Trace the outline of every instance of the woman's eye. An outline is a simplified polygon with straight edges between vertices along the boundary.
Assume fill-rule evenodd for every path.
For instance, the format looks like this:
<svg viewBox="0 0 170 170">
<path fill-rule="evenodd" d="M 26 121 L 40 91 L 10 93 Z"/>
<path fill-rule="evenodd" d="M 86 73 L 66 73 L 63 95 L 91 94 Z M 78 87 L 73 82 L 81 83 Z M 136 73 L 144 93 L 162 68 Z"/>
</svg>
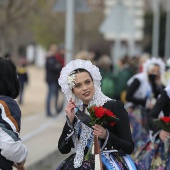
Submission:
<svg viewBox="0 0 170 170">
<path fill-rule="evenodd" d="M 78 84 L 74 86 L 77 88 L 80 88 L 81 86 L 82 85 Z"/>
<path fill-rule="evenodd" d="M 90 84 L 91 81 L 89 80 L 84 83 L 89 84 Z"/>
</svg>

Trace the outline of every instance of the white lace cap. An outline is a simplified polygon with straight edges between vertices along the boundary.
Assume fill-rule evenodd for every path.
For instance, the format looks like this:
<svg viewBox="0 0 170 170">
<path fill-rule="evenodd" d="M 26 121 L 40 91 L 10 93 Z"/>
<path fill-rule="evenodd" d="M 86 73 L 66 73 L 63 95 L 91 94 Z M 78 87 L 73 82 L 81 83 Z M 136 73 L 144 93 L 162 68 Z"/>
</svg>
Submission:
<svg viewBox="0 0 170 170">
<path fill-rule="evenodd" d="M 160 58 L 152 57 L 151 59 L 147 59 L 147 60 L 143 65 L 144 69 L 144 73 L 145 71 L 146 73 L 151 65 L 156 64 L 160 66 L 160 73 L 163 74 L 165 70 L 165 62 Z"/>
<path fill-rule="evenodd" d="M 92 76 L 95 88 L 95 94 L 92 101 L 90 103 L 91 106 L 93 103 L 97 105 L 102 105 L 107 101 L 110 99 L 101 92 L 101 86 L 100 88 L 101 83 L 102 82 L 100 82 L 102 78 L 98 68 L 94 65 L 88 60 L 77 59 L 69 62 L 62 70 L 58 81 L 60 86 L 61 86 L 61 89 L 66 96 L 68 102 L 71 98 L 76 101 L 75 102 L 76 105 L 81 105 L 82 103 L 82 101 L 75 96 L 70 88 L 68 84 L 68 79 L 67 79 L 71 72 L 79 68 L 82 68 L 88 71 L 91 75 Z M 97 98 L 99 97 L 101 98 L 99 102 L 93 100 Z"/>
</svg>

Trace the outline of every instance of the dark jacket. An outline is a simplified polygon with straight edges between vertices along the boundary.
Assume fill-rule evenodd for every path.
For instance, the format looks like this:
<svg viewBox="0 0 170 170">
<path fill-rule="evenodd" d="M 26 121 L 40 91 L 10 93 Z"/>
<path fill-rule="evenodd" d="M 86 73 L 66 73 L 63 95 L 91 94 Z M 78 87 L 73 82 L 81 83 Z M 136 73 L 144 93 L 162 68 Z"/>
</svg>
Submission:
<svg viewBox="0 0 170 170">
<path fill-rule="evenodd" d="M 46 77 L 45 79 L 47 83 L 57 83 L 58 85 L 58 78 L 59 78 L 62 67 L 63 67 L 61 63 L 58 61 L 57 60 L 55 56 L 50 56 L 52 57 L 47 57 L 46 60 L 45 68 L 46 70 Z"/>
<path fill-rule="evenodd" d="M 154 134 L 160 130 L 162 129 L 156 125 L 153 121 L 153 119 L 157 119 L 158 118 L 161 111 L 163 111 L 164 116 L 168 116 L 169 118 L 170 114 L 170 99 L 168 95 L 167 94 L 166 90 L 163 90 L 154 107 L 149 114 L 149 125 L 150 129 L 154 132 Z"/>
<path fill-rule="evenodd" d="M 115 149 L 119 151 L 124 154 L 130 154 L 132 153 L 134 148 L 134 144 L 132 138 L 129 123 L 128 114 L 123 105 L 122 102 L 117 101 L 113 100 L 111 100 L 107 102 L 102 106 L 112 111 L 119 119 L 119 120 L 113 127 L 109 125 L 105 126 L 105 128 L 107 128 L 109 132 L 109 139 L 108 137 L 107 143 L 104 149 L 105 150 L 110 150 Z M 66 122 L 58 143 L 58 147 L 61 153 L 66 154 L 70 152 L 72 147 L 74 147 L 72 139 L 70 135 L 68 135 L 73 133 L 73 129 L 70 128 Z M 101 147 L 104 142 L 105 141 L 101 139 Z M 87 148 L 85 148 L 85 153 L 87 153 Z M 66 137 L 70 136 L 70 138 L 69 139 Z"/>
</svg>

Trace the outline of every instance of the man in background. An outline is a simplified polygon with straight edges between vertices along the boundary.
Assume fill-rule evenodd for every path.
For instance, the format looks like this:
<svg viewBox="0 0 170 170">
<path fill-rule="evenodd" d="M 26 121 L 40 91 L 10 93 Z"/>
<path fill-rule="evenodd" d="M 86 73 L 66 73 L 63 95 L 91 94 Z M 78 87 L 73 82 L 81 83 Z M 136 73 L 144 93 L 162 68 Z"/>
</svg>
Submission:
<svg viewBox="0 0 170 170">
<path fill-rule="evenodd" d="M 64 65 L 64 47 L 59 47 L 55 44 L 51 44 L 48 53 L 47 51 L 46 60 L 45 68 L 46 72 L 46 77 L 45 79 L 48 87 L 48 91 L 46 101 L 46 115 L 48 116 L 52 116 L 54 115 L 52 112 L 52 99 L 54 99 L 55 111 L 58 112 L 57 106 L 58 98 L 59 87 L 58 83 L 58 79 L 60 75 L 61 70 Z"/>
</svg>

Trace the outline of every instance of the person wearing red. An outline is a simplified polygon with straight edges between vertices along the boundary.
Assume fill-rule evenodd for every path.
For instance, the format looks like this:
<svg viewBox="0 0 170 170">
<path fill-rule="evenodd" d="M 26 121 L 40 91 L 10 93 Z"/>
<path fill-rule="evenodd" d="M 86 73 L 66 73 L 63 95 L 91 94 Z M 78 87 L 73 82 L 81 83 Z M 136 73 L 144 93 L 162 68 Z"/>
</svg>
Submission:
<svg viewBox="0 0 170 170">
<path fill-rule="evenodd" d="M 48 91 L 46 101 L 46 115 L 49 116 L 49 117 L 54 115 L 54 113 L 52 113 L 52 103 L 51 105 L 53 98 L 55 102 L 55 109 L 53 109 L 57 112 L 55 113 L 59 113 L 60 112 L 62 107 L 59 109 L 57 103 L 58 102 L 59 90 L 60 88 L 58 84 L 58 79 L 60 75 L 61 70 L 64 65 L 64 57 L 61 49 L 58 49 L 57 45 L 55 44 L 51 44 L 50 48 L 46 56 L 46 61 L 45 65 L 46 75 L 45 79 L 48 87 Z M 58 51 L 60 52 L 57 52 Z"/>
</svg>

